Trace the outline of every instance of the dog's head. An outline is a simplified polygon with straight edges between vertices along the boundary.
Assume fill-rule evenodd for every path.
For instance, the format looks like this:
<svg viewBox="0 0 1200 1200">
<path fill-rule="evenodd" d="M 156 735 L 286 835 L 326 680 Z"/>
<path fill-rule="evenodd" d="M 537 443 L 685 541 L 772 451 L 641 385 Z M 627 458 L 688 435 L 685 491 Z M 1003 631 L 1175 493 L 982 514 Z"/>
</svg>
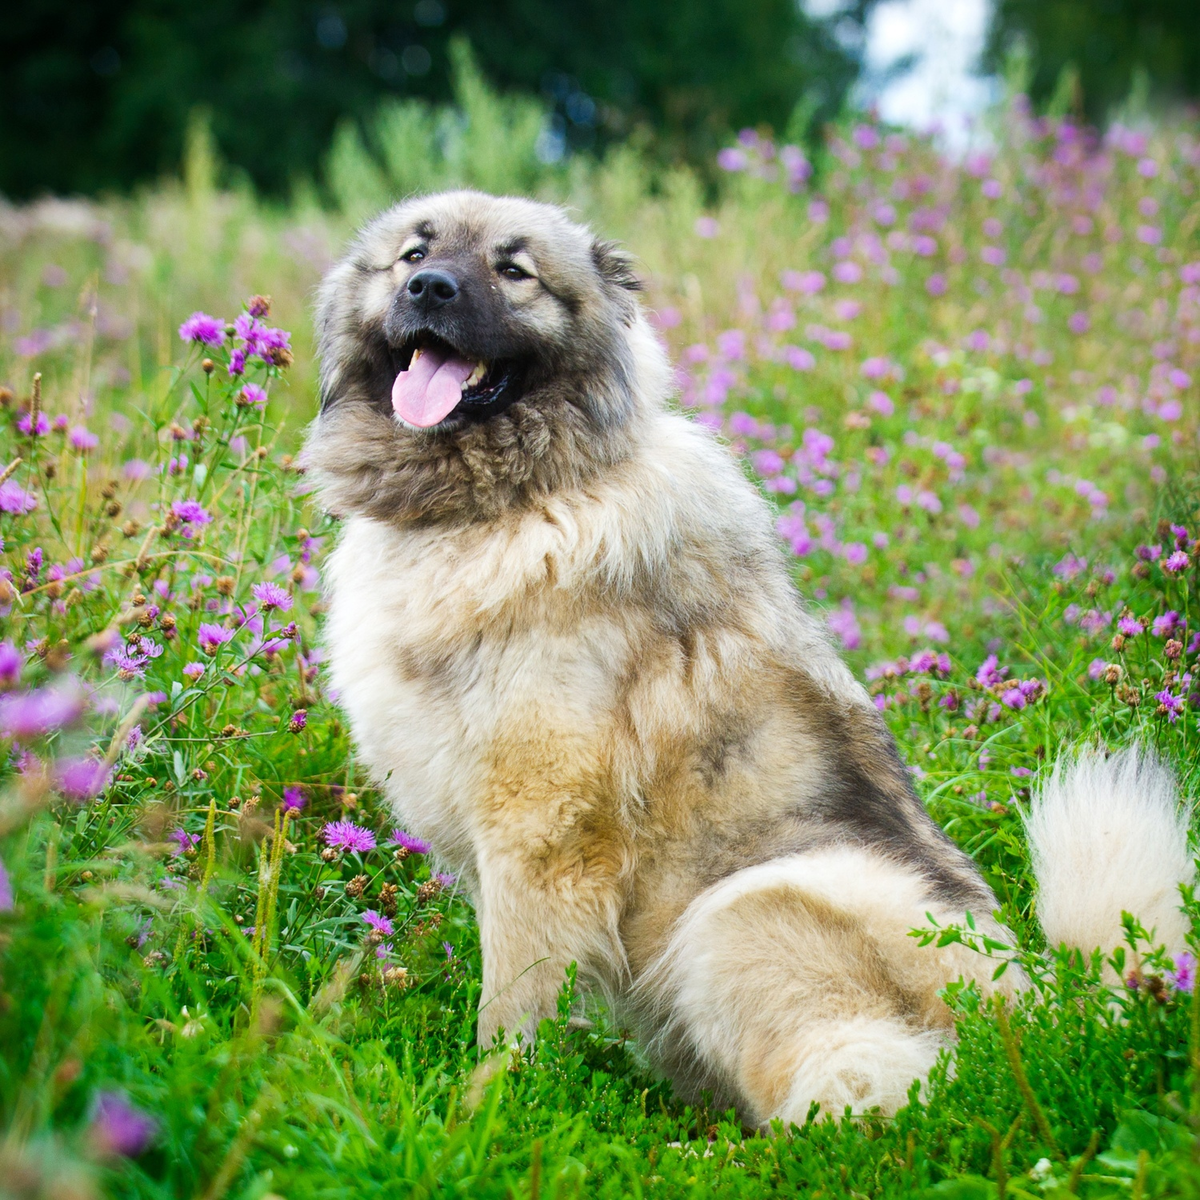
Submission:
<svg viewBox="0 0 1200 1200">
<path fill-rule="evenodd" d="M 635 293 L 639 286 L 626 256 L 547 204 L 458 191 L 416 199 L 385 212 L 362 231 L 345 259 L 329 272 L 320 290 L 317 322 L 321 357 L 321 409 L 304 457 L 332 509 L 401 521 L 480 520 L 560 487 L 577 483 L 628 455 L 640 412 L 666 390 L 665 358 L 643 320 Z"/>
</svg>

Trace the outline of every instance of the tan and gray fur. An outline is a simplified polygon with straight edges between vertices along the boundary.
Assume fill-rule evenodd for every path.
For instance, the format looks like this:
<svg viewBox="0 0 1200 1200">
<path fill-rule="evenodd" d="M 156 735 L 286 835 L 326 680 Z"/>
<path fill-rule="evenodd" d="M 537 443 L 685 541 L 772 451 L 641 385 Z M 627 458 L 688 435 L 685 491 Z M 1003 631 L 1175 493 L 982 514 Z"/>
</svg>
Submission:
<svg viewBox="0 0 1200 1200">
<path fill-rule="evenodd" d="M 881 717 L 794 590 L 766 504 L 719 440 L 670 407 L 671 367 L 641 310 L 629 259 L 551 206 L 460 191 L 408 201 L 371 222 L 321 286 L 318 309 L 323 407 L 304 456 L 322 502 L 345 522 L 327 571 L 331 673 L 363 757 L 399 817 L 459 878 L 478 912 L 484 965 L 478 1039 L 486 1050 L 499 1032 L 531 1042 L 539 1020 L 552 1015 L 567 964 L 612 1003 L 682 1094 L 735 1104 L 748 1123 L 803 1121 L 810 1108 L 895 1111 L 952 1037 L 952 1020 L 938 990 L 961 975 L 987 990 L 1020 986 L 1018 970 L 992 984 L 993 962 L 959 946 L 921 948 L 910 929 L 972 915 L 981 930 L 1003 941 L 993 896 L 974 865 L 925 813 Z M 508 407 L 480 421 L 457 412 L 432 430 L 406 426 L 388 401 L 399 350 L 426 329 L 470 358 L 519 362 L 521 383 Z M 451 271 L 460 288 L 454 302 L 428 315 L 413 311 L 408 283 L 418 268 Z"/>
</svg>

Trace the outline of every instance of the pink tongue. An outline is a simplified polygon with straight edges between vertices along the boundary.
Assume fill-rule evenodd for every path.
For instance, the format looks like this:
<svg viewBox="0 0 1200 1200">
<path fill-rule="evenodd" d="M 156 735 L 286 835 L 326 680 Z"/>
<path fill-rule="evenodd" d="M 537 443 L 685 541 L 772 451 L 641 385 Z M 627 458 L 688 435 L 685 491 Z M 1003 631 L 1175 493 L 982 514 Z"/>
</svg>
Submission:
<svg viewBox="0 0 1200 1200">
<path fill-rule="evenodd" d="M 398 374 L 392 390 L 393 409 L 403 420 L 414 426 L 426 428 L 437 424 L 445 418 L 460 401 L 463 382 L 472 374 L 476 364 L 432 350 L 425 350 L 409 369 Z"/>
</svg>

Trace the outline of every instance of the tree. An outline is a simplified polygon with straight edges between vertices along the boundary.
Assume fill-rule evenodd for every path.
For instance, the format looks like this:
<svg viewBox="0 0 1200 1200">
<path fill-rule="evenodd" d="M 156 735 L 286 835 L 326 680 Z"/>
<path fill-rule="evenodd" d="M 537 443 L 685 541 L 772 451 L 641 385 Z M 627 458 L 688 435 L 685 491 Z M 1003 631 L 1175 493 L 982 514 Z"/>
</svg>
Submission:
<svg viewBox="0 0 1200 1200">
<path fill-rule="evenodd" d="M 782 128 L 795 104 L 807 94 L 827 116 L 841 104 L 858 66 L 825 24 L 806 18 L 796 0 L 431 0 L 208 0 L 202 5 L 183 0 L 21 0 L 0 24 L 0 191 L 16 199 L 46 191 L 83 192 L 123 188 L 178 168 L 189 116 L 197 108 L 208 109 L 219 153 L 269 192 L 283 193 L 296 176 L 312 176 L 341 119 L 364 119 L 387 97 L 449 98 L 449 40 L 462 34 L 471 42 L 486 74 L 500 87 L 542 94 L 553 108 L 565 145 L 584 147 L 646 125 L 664 154 L 705 155 L 732 126 L 765 123 Z M 847 18 L 861 22 L 861 2 Z"/>
<path fill-rule="evenodd" d="M 1074 68 L 1079 74 L 1084 111 L 1096 123 L 1130 94 L 1139 73 L 1145 73 L 1152 94 L 1163 100 L 1200 97 L 1200 4 L 1195 0 L 996 0 L 988 58 L 997 67 L 1008 49 L 1017 39 L 1024 41 L 1032 55 L 1031 92 L 1036 100 L 1051 96 L 1064 69 Z"/>
</svg>

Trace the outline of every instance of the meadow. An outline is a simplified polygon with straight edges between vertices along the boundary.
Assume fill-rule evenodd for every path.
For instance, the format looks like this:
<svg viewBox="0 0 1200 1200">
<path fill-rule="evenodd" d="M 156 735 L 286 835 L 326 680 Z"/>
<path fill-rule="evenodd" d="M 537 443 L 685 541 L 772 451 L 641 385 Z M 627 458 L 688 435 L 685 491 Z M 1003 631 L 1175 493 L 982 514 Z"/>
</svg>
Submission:
<svg viewBox="0 0 1200 1200">
<path fill-rule="evenodd" d="M 457 108 L 398 107 L 335 140 L 322 190 L 300 183 L 288 204 L 265 202 L 221 171 L 198 125 L 181 176 L 131 197 L 0 207 L 0 1123 L 0 1195 L 19 1197 L 412 1197 L 1174 1196 L 1200 1191 L 1200 1002 L 1191 954 L 1170 960 L 1131 922 L 1118 992 L 1099 987 L 1100 963 L 1044 946 L 1037 926 L 1020 813 L 1039 777 L 1065 748 L 1144 741 L 1176 765 L 1183 788 L 1200 789 L 1200 626 L 1193 624 L 1200 532 L 1200 125 L 1179 118 L 1115 125 L 1102 135 L 1012 101 L 992 120 L 993 148 L 950 160 L 924 140 L 862 120 L 837 127 L 814 156 L 746 130 L 721 153 L 712 179 L 650 163 L 631 145 L 594 160 L 541 164 L 537 113 L 491 96 L 464 62 Z M 480 953 L 470 908 L 421 842 L 397 826 L 362 773 L 322 667 L 320 570 L 337 525 L 305 500 L 300 441 L 315 408 L 311 291 L 361 217 L 406 190 L 462 183 L 555 198 L 637 253 L 654 322 L 677 362 L 678 404 L 726 440 L 777 507 L 782 553 L 888 719 L 928 808 L 987 873 L 1037 984 L 1018 1005 L 1001 1010 L 952 985 L 960 1045 L 896 1119 L 818 1120 L 764 1137 L 719 1111 L 680 1104 L 601 1009 L 588 1030 L 569 1026 L 573 978 L 534 1050 L 471 1096 Z M 973 940 L 972 930 L 927 928 L 914 937 Z"/>
</svg>

